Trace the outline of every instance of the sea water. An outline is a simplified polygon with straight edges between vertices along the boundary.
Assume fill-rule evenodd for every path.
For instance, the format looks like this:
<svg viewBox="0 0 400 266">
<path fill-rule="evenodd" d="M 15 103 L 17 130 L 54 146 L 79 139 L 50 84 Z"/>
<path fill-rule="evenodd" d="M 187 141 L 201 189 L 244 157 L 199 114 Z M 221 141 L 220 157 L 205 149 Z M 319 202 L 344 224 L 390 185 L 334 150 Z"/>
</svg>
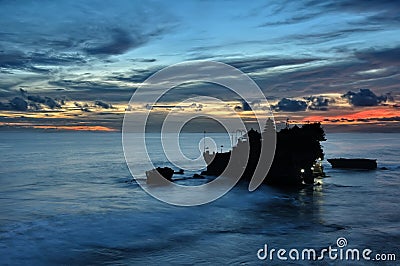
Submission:
<svg viewBox="0 0 400 266">
<path fill-rule="evenodd" d="M 120 133 L 70 132 L 0 132 L 0 265 L 43 265 L 62 264 L 66 265 L 109 264 L 159 265 L 172 264 L 237 264 L 252 265 L 281 263 L 275 256 L 272 261 L 260 261 L 256 252 L 267 244 L 269 248 L 296 249 L 312 248 L 318 250 L 331 246 L 336 247 L 336 240 L 341 237 L 347 239 L 347 247 L 363 249 L 368 248 L 375 253 L 395 253 L 399 261 L 400 231 L 399 197 L 400 193 L 400 134 L 328 134 L 323 146 L 327 158 L 340 157 L 357 157 L 378 159 L 378 166 L 388 170 L 362 171 L 332 169 L 328 163 L 323 161 L 327 177 L 318 181 L 322 185 L 298 190 L 287 190 L 262 186 L 253 192 L 248 192 L 246 185 L 240 184 L 223 197 L 209 204 L 193 207 L 177 207 L 160 202 L 144 192 L 133 179 L 125 163 Z M 181 135 L 181 148 L 188 158 L 196 158 L 202 153 L 198 143 L 204 134 L 187 133 Z M 157 134 L 147 136 L 148 149 L 155 166 L 170 166 L 163 154 Z M 230 138 L 222 134 L 211 134 L 218 148 L 226 151 L 230 146 Z M 194 172 L 186 172 L 178 183 L 185 185 L 195 185 L 205 181 L 188 179 Z M 285 263 L 305 265 L 316 262 L 291 260 Z M 323 263 L 336 265 L 341 262 L 326 259 Z M 142 157 L 138 154 L 137 167 L 141 167 Z M 363 264 L 362 261 L 351 261 L 346 264 Z M 394 261 L 386 265 L 397 265 Z M 147 169 L 140 169 L 143 174 Z"/>
</svg>

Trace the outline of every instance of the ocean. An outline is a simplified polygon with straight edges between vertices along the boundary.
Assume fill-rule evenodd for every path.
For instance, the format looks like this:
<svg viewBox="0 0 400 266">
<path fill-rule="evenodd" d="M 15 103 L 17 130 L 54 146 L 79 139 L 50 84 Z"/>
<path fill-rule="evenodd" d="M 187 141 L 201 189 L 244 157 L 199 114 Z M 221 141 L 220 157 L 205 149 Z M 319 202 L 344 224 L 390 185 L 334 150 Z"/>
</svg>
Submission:
<svg viewBox="0 0 400 266">
<path fill-rule="evenodd" d="M 125 162 L 121 141 L 121 133 L 81 132 L 27 132 L 0 132 L 0 265 L 7 265 L 168 265 L 172 264 L 233 265 L 287 264 L 296 265 L 364 265 L 365 261 L 342 261 L 326 258 L 322 261 L 293 260 L 281 261 L 276 256 L 271 259 L 260 260 L 257 255 L 258 251 L 265 247 L 285 250 L 310 248 L 319 251 L 330 246 L 337 247 L 337 238 L 345 238 L 348 248 L 372 250 L 372 254 L 395 254 L 398 265 L 400 240 L 400 213 L 399 208 L 400 184 L 400 134 L 391 133 L 386 134 L 346 133 L 327 134 L 327 141 L 323 143 L 326 158 L 339 157 L 358 157 L 378 159 L 378 167 L 387 170 L 365 171 L 332 169 L 325 159 L 324 164 L 327 177 L 319 181 L 322 185 L 303 189 L 289 190 L 263 186 L 250 193 L 245 184 L 240 184 L 221 198 L 211 203 L 194 207 L 181 207 L 168 205 L 155 199 L 142 190 L 132 178 Z M 196 158 L 201 152 L 198 142 L 204 134 L 182 133 L 181 140 L 182 151 L 190 158 Z M 157 135 L 148 134 L 148 148 L 156 166 L 167 166 L 166 158 L 162 155 Z M 229 137 L 223 134 L 211 134 L 218 148 L 229 149 Z M 187 171 L 179 183 L 185 185 L 197 185 L 204 181 L 184 178 L 193 175 L 193 171 Z M 137 155 L 137 168 L 141 167 L 141 154 Z M 379 265 L 397 265 L 392 261 L 385 261 Z"/>
</svg>

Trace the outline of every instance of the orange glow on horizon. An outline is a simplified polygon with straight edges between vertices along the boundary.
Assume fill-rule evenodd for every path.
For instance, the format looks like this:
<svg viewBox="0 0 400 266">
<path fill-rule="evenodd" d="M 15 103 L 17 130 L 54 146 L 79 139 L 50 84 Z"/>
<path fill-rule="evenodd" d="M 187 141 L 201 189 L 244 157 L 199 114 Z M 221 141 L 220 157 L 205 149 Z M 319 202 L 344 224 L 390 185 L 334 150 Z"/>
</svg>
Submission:
<svg viewBox="0 0 400 266">
<path fill-rule="evenodd" d="M 326 123 L 333 122 L 333 120 L 353 120 L 356 122 L 364 122 L 362 121 L 356 121 L 359 119 L 374 119 L 385 118 L 400 117 L 400 110 L 399 110 L 392 108 L 376 108 L 372 109 L 345 114 L 340 115 L 324 116 L 309 116 L 302 119 L 303 122 L 309 121 L 310 122 L 317 122 Z M 325 121 L 323 120 L 329 119 L 329 121 Z M 340 123 L 346 123 L 346 121 L 344 121 Z"/>
<path fill-rule="evenodd" d="M 112 128 L 104 126 L 96 126 L 76 125 L 67 126 L 49 125 L 34 125 L 26 123 L 8 123 L 0 122 L 0 126 L 14 126 L 23 128 L 44 129 L 62 130 L 79 131 L 95 131 L 114 132 L 119 130 Z"/>
</svg>

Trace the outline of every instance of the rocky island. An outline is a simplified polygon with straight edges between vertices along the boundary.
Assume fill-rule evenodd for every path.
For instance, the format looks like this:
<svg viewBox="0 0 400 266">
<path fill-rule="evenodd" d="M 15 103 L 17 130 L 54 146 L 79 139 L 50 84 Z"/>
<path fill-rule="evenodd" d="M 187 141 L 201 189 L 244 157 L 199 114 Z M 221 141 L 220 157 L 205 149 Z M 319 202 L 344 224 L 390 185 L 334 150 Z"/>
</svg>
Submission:
<svg viewBox="0 0 400 266">
<path fill-rule="evenodd" d="M 264 179 L 264 183 L 271 185 L 282 186 L 297 186 L 307 184 L 313 184 L 316 176 L 323 175 L 323 171 L 321 161 L 325 157 L 320 142 L 325 140 L 325 133 L 320 123 L 305 124 L 300 127 L 296 125 L 292 127 L 288 125 L 283 129 L 276 133 L 276 141 L 275 154 L 271 166 Z M 229 160 L 233 161 L 229 165 L 234 165 L 237 170 L 241 167 L 245 167 L 241 180 L 250 180 L 255 172 L 257 165 L 264 163 L 260 157 L 261 149 L 270 149 L 274 148 L 267 145 L 262 145 L 263 140 L 264 141 L 271 136 L 267 135 L 268 130 L 265 130 L 261 133 L 251 128 L 243 138 L 239 139 L 237 145 L 230 151 L 222 153 L 209 153 L 207 150 L 203 155 L 207 165 L 207 170 L 202 172 L 203 175 L 213 175 L 217 176 L 222 174 L 235 175 L 238 171 L 226 171 Z M 268 120 L 266 124 L 265 128 L 272 127 L 276 129 L 272 120 Z M 247 161 L 243 162 L 243 158 L 242 154 L 246 153 L 248 148 L 249 150 Z"/>
</svg>

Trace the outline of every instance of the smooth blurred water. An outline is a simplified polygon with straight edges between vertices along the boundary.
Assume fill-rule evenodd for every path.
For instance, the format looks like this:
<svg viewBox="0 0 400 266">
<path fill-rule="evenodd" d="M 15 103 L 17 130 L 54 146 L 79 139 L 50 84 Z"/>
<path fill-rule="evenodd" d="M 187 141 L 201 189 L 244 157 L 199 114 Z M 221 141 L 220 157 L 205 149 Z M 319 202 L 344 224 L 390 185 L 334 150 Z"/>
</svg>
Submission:
<svg viewBox="0 0 400 266">
<path fill-rule="evenodd" d="M 297 190 L 283 190 L 264 186 L 250 193 L 245 185 L 239 185 L 222 198 L 210 204 L 194 207 L 174 207 L 158 201 L 149 196 L 134 182 L 125 164 L 120 133 L 70 132 L 0 132 L 0 263 L 5 265 L 66 264 L 82 265 L 91 264 L 216 264 L 241 264 L 260 265 L 255 252 L 265 244 L 277 248 L 314 248 L 318 250 L 335 244 L 338 237 L 345 237 L 352 248 L 369 248 L 376 252 L 386 252 L 397 253 L 400 242 L 400 214 L 398 205 L 400 193 L 400 163 L 399 158 L 400 134 L 329 134 L 327 142 L 323 143 L 326 157 L 362 157 L 378 159 L 378 166 L 389 170 L 365 171 L 334 170 L 324 163 L 328 177 L 322 180 L 322 186 Z M 182 151 L 191 159 L 200 155 L 199 141 L 204 134 L 182 134 Z M 155 135 L 148 135 L 149 150 L 157 166 L 167 165 Z M 229 147 L 229 136 L 214 133 L 217 146 Z M 203 180 L 187 180 L 178 181 L 186 185 L 196 185 Z M 138 154 L 137 167 L 141 167 L 142 156 Z M 340 262 L 324 261 L 325 264 L 340 264 Z M 182 177 L 189 177 L 194 173 L 189 171 Z M 299 261 L 292 264 L 311 264 Z"/>
</svg>

